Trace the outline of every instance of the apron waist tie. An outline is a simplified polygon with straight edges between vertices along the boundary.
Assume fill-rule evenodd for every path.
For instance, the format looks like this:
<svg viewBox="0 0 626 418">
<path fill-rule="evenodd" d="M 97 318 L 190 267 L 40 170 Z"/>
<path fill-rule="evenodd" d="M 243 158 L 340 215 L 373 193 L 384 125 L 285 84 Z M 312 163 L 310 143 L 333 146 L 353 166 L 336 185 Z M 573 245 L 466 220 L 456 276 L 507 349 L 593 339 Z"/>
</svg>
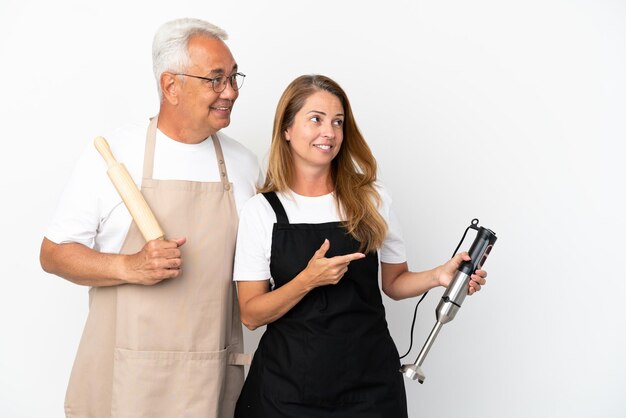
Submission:
<svg viewBox="0 0 626 418">
<path fill-rule="evenodd" d="M 230 365 L 250 365 L 251 363 L 252 356 L 250 354 L 242 353 L 231 353 L 229 354 L 228 363 Z"/>
</svg>

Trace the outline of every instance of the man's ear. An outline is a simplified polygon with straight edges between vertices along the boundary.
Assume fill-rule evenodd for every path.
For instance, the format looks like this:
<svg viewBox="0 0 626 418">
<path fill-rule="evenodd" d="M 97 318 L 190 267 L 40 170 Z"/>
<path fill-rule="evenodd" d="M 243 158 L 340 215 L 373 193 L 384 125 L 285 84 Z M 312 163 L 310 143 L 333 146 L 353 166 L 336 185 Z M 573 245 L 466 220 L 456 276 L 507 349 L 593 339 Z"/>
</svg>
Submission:
<svg viewBox="0 0 626 418">
<path fill-rule="evenodd" d="M 163 95 L 163 100 L 166 100 L 169 104 L 174 105 L 178 104 L 179 98 L 178 96 L 180 83 L 178 78 L 174 75 L 167 72 L 161 74 L 160 80 L 160 84 Z"/>
</svg>

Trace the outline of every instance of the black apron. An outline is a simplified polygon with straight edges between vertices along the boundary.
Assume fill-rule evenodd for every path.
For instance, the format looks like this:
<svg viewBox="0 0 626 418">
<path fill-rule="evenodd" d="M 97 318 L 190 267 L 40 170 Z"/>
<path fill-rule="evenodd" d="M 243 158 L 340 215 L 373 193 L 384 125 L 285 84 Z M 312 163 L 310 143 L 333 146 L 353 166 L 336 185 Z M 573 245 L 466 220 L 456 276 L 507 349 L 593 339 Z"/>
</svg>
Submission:
<svg viewBox="0 0 626 418">
<path fill-rule="evenodd" d="M 236 407 L 235 418 L 301 417 L 305 418 L 328 417 L 338 418 L 359 417 L 407 418 L 406 397 L 397 350 L 388 330 L 378 282 L 378 258 L 376 252 L 371 252 L 364 258 L 350 263 L 348 270 L 338 284 L 320 287 L 311 291 L 295 306 L 281 318 L 269 324 L 258 346 Z M 284 209 L 275 193 L 264 193 L 278 218 L 273 227 L 270 268 L 276 289 L 285 284 L 305 269 L 310 259 L 326 238 L 331 242 L 328 257 L 358 252 L 359 244 L 345 229 L 340 222 L 317 224 L 290 224 Z"/>
</svg>

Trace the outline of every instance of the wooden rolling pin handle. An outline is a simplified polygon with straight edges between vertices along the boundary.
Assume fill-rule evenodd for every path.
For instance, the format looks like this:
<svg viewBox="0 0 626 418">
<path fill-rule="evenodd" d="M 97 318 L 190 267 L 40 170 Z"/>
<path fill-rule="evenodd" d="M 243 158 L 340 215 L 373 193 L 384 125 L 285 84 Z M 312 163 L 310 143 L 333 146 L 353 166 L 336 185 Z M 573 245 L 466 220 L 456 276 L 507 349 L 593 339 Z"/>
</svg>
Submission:
<svg viewBox="0 0 626 418">
<path fill-rule="evenodd" d="M 94 143 L 95 147 L 104 159 L 106 163 L 108 168 L 114 166 L 117 162 L 114 157 L 109 146 L 108 142 L 101 136 L 95 137 Z"/>
<path fill-rule="evenodd" d="M 163 239 L 164 234 L 155 217 L 137 186 L 131 177 L 124 165 L 116 161 L 106 140 L 102 137 L 97 137 L 94 141 L 95 147 L 105 160 L 108 166 L 107 173 L 109 177 L 119 194 L 143 236 L 146 241 L 150 241 L 156 239 Z"/>
</svg>

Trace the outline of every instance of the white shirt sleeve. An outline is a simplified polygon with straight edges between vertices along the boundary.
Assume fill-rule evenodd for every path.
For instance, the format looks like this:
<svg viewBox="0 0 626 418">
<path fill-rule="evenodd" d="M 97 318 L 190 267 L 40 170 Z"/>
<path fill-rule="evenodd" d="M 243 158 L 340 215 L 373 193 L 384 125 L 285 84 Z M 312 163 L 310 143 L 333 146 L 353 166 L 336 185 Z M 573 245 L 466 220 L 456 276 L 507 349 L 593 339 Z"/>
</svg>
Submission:
<svg viewBox="0 0 626 418">
<path fill-rule="evenodd" d="M 262 194 L 257 194 L 249 200 L 243 207 L 240 216 L 233 275 L 234 281 L 249 281 L 266 280 L 271 279 L 270 266 L 272 231 L 276 218 L 274 211 Z"/>
<path fill-rule="evenodd" d="M 97 192 L 111 187 L 106 174 L 106 169 L 92 144 L 88 144 L 81 155 L 65 188 L 58 205 L 52 222 L 45 235 L 51 241 L 57 243 L 66 243 L 73 242 L 82 244 L 90 248 L 94 248 L 94 241 L 100 224 L 103 201 Z"/>
<path fill-rule="evenodd" d="M 393 264 L 403 263 L 407 261 L 406 251 L 400 223 L 392 207 L 392 198 L 382 185 L 377 184 L 377 189 L 379 192 L 382 200 L 381 213 L 386 221 L 388 228 L 387 234 L 379 253 L 381 262 Z"/>
<path fill-rule="evenodd" d="M 380 250 L 380 258 L 381 262 L 393 264 L 403 263 L 407 261 L 406 251 L 399 221 L 394 211 L 390 208 L 387 219 L 388 223 L 388 230 L 387 235 Z"/>
</svg>

